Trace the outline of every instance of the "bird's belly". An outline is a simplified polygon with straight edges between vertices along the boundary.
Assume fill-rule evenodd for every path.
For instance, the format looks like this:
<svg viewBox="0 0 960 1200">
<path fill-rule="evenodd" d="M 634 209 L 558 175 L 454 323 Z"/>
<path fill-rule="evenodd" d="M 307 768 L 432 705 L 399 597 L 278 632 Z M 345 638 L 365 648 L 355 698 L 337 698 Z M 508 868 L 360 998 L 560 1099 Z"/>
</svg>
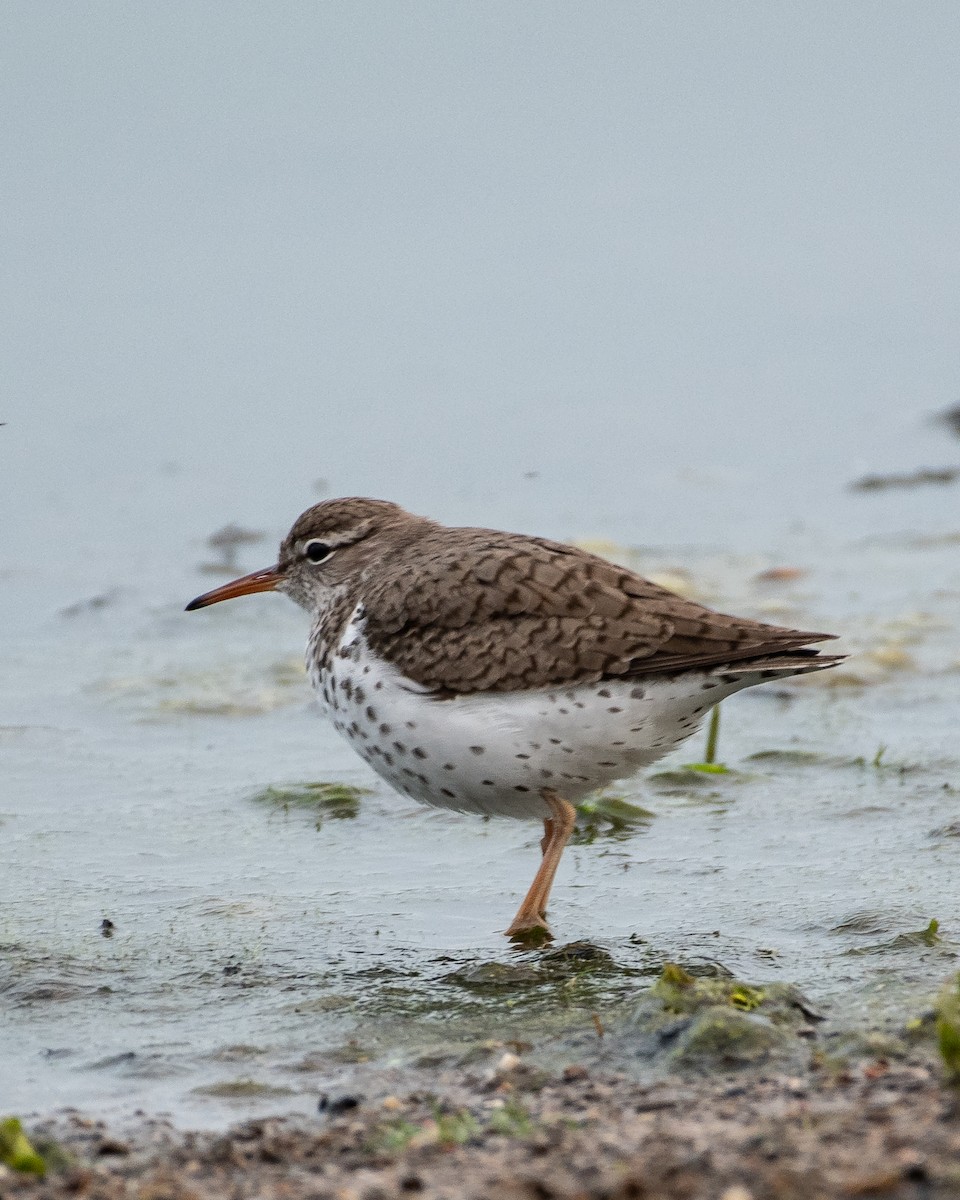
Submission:
<svg viewBox="0 0 960 1200">
<path fill-rule="evenodd" d="M 313 679 L 322 703 L 335 727 L 380 776 L 399 792 L 429 805 L 487 815 L 534 818 L 550 815 L 539 793 L 548 787 L 572 802 L 657 760 L 694 732 L 710 707 L 736 688 L 704 672 L 680 677 L 508 693 L 480 693 L 439 700 L 397 675 L 367 662 L 340 659 Z"/>
</svg>

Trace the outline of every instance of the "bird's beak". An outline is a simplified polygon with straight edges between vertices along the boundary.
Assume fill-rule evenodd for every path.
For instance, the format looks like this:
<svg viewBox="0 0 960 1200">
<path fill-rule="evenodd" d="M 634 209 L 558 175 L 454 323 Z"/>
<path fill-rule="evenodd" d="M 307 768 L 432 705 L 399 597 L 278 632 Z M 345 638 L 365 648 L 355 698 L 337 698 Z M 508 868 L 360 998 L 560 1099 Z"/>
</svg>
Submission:
<svg viewBox="0 0 960 1200">
<path fill-rule="evenodd" d="M 269 568 L 243 576 L 197 597 L 187 605 L 185 611 L 190 611 L 243 595 L 275 590 L 283 578 L 278 566 Z"/>
</svg>

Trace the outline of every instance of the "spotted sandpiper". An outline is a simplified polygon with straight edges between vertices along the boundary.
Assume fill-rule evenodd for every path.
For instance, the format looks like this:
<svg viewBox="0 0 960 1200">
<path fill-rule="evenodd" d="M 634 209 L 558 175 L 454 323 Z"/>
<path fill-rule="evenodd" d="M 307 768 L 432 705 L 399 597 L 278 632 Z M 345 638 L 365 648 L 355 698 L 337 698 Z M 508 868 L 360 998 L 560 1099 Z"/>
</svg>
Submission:
<svg viewBox="0 0 960 1200">
<path fill-rule="evenodd" d="M 547 930 L 546 907 L 554 877 L 576 818 L 572 802 L 657 760 L 692 734 L 715 704 L 743 688 L 832 666 L 841 660 L 809 646 L 833 635 L 792 630 L 715 612 L 580 549 L 541 538 L 479 528 L 449 528 L 383 500 L 343 497 L 318 503 L 301 514 L 282 543 L 277 563 L 194 598 L 188 611 L 249 593 L 277 590 L 288 595 L 313 616 L 306 657 L 310 679 L 332 724 L 377 773 L 399 792 L 426 804 L 463 812 L 543 820 L 542 861 L 507 934 L 516 937 Z"/>
</svg>

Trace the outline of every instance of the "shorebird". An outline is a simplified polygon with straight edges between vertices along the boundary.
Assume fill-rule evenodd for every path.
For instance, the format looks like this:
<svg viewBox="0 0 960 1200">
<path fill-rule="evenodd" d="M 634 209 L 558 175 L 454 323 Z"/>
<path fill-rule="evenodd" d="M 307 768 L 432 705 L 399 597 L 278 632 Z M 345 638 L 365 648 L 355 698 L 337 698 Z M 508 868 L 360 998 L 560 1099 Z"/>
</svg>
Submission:
<svg viewBox="0 0 960 1200">
<path fill-rule="evenodd" d="M 302 513 L 281 545 L 277 563 L 205 593 L 186 606 L 189 611 L 246 594 L 276 590 L 289 596 L 313 617 L 305 656 L 309 677 L 328 718 L 367 763 L 398 792 L 429 805 L 463 812 L 543 820 L 542 857 L 536 876 L 507 931 L 508 936 L 547 935 L 546 906 L 559 862 L 576 820 L 573 802 L 656 761 L 691 735 L 714 705 L 742 688 L 834 666 L 843 656 L 825 656 L 810 646 L 834 635 L 791 630 L 713 611 L 576 547 L 541 538 L 481 528 L 449 528 L 381 499 L 343 498 L 320 502 Z"/>
</svg>

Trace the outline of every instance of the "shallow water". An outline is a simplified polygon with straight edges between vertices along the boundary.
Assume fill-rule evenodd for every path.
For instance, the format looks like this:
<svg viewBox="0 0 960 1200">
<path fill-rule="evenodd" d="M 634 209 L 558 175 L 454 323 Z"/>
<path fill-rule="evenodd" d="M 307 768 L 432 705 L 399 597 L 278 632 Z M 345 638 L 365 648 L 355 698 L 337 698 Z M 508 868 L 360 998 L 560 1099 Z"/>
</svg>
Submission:
<svg viewBox="0 0 960 1200">
<path fill-rule="evenodd" d="M 318 1091 L 341 1086 L 359 1062 L 408 1063 L 467 1051 L 486 1039 L 519 1040 L 563 1059 L 591 1029 L 593 1012 L 614 1025 L 666 960 L 728 969 L 746 980 L 795 982 L 836 1028 L 897 1025 L 923 1011 L 960 951 L 955 861 L 960 833 L 960 761 L 955 716 L 960 674 L 960 522 L 945 508 L 943 488 L 902 498 L 834 496 L 837 525 L 786 529 L 773 513 L 765 530 L 739 536 L 736 554 L 691 544 L 632 549 L 621 528 L 551 528 L 545 533 L 619 538 L 610 552 L 720 608 L 842 634 L 851 663 L 792 686 L 755 689 L 724 704 L 720 743 L 726 776 L 675 772 L 703 754 L 702 735 L 621 793 L 656 815 L 631 834 L 571 847 L 560 869 L 550 912 L 558 944 L 586 940 L 613 960 L 598 976 L 551 974 L 538 951 L 516 952 L 500 935 L 536 868 L 538 828 L 421 809 L 390 793 L 316 716 L 299 660 L 306 618 L 280 597 L 256 597 L 187 616 L 180 603 L 211 584 L 209 572 L 170 564 L 210 557 L 199 546 L 173 543 L 147 572 L 124 574 L 126 543 L 106 565 L 111 585 L 87 604 L 75 567 L 44 560 L 6 568 L 13 653 L 2 678 L 4 791 L 0 806 L 0 985 L 5 1027 L 0 1109 L 28 1113 L 72 1104 L 95 1112 L 167 1111 L 183 1122 L 220 1123 L 247 1112 L 314 1108 Z M 352 819 L 254 799 L 266 786 L 316 779 L 367 788 Z M 772 565 L 803 568 L 796 578 L 763 582 L 756 575 Z M 241 570 L 269 561 L 268 544 L 243 550 Z M 939 919 L 939 939 L 915 935 Z"/>
</svg>

